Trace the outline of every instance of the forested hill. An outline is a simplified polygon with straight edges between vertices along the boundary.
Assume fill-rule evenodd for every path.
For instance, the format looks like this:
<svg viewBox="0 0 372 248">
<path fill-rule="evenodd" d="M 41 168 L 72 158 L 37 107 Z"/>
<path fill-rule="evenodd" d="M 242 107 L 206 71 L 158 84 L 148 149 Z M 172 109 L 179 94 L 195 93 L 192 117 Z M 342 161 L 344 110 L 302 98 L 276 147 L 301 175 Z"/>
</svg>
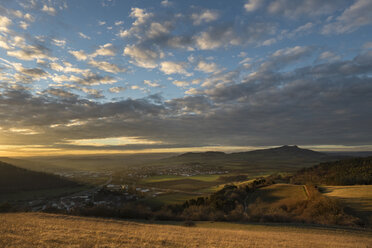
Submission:
<svg viewBox="0 0 372 248">
<path fill-rule="evenodd" d="M 48 189 L 52 189 L 56 188 L 77 186 L 78 184 L 72 181 L 59 177 L 60 176 L 45 173 L 32 171 L 21 168 L 16 167 L 10 164 L 5 163 L 0 161 L 0 194 L 9 193 L 13 193 L 21 191 L 26 191 Z"/>
<path fill-rule="evenodd" d="M 372 184 L 372 155 L 371 157 L 359 158 L 355 158 L 330 162 L 321 163 L 318 165 L 308 168 L 303 169 L 298 172 L 292 177 L 291 182 L 298 184 L 304 184 L 308 183 L 328 185 L 345 185 L 368 184 Z"/>
</svg>

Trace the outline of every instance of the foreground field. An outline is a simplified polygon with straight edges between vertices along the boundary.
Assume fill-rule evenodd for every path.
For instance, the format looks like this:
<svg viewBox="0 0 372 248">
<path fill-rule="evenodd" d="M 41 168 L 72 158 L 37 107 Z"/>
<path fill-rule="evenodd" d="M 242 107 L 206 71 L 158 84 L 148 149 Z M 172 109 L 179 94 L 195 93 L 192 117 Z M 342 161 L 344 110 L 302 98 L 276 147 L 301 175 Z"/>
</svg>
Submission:
<svg viewBox="0 0 372 248">
<path fill-rule="evenodd" d="M 195 227 L 186 227 L 180 226 L 175 223 L 161 224 L 151 224 L 114 220 L 35 213 L 0 214 L 0 247 L 131 247 L 240 247 L 369 247 L 372 242 L 372 230 L 326 228 L 316 227 L 299 227 L 284 225 L 251 225 L 202 222 Z"/>
</svg>

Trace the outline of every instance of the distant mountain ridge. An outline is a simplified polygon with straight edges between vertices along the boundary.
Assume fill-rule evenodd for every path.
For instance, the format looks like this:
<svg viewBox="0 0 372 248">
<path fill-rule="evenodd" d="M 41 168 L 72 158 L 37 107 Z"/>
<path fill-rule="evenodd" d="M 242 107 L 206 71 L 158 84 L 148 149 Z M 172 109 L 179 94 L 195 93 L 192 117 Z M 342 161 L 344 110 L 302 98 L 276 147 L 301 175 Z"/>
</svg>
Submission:
<svg viewBox="0 0 372 248">
<path fill-rule="evenodd" d="M 198 164 L 212 168 L 217 167 L 223 168 L 230 171 L 234 170 L 243 171 L 249 168 L 259 171 L 258 168 L 268 171 L 276 172 L 283 171 L 295 171 L 300 168 L 312 166 L 322 162 L 332 161 L 348 157 L 346 156 L 334 155 L 301 148 L 295 145 L 286 145 L 278 147 L 242 152 L 228 153 L 212 151 L 202 152 L 190 152 L 167 158 L 161 160 L 161 163 L 178 166 L 192 164 Z"/>
<path fill-rule="evenodd" d="M 266 149 L 255 150 L 251 151 L 243 152 L 230 153 L 230 154 L 222 152 L 209 151 L 205 152 L 190 152 L 186 153 L 176 156 L 177 158 L 196 159 L 215 159 L 228 158 L 234 160 L 239 160 L 254 159 L 260 157 L 262 158 L 267 157 L 281 157 L 290 156 L 312 158 L 320 158 L 331 157 L 328 154 L 307 149 L 300 148 L 296 145 L 290 146 L 285 144 L 284 146 Z"/>
</svg>

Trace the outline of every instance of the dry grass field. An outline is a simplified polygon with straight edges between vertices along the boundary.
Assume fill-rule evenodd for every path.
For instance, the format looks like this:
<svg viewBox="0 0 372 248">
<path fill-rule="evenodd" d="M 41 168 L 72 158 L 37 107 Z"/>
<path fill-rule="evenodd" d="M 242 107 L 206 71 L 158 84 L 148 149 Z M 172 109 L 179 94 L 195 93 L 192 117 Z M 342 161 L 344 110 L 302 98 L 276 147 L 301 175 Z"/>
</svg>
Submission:
<svg viewBox="0 0 372 248">
<path fill-rule="evenodd" d="M 352 186 L 323 186 L 322 188 L 325 196 L 337 198 L 338 199 L 357 211 L 363 212 L 372 215 L 372 185 L 356 185 Z"/>
<path fill-rule="evenodd" d="M 130 247 L 219 247 L 227 248 L 250 247 L 345 247 L 372 247 L 372 231 L 368 230 L 315 227 L 280 225 L 253 225 L 201 222 L 195 227 L 183 227 L 176 223 L 160 224 L 154 224 L 115 220 L 35 213 L 11 213 L 0 215 L 0 247 L 17 247 L 21 248 L 30 247 Z"/>
<path fill-rule="evenodd" d="M 274 205 L 280 204 L 282 202 L 291 201 L 295 202 L 296 201 L 306 200 L 307 196 L 303 185 L 280 184 L 276 184 L 258 189 L 257 191 L 253 193 L 249 200 L 249 203 L 253 203 L 259 199 L 261 206 L 265 206 Z"/>
<path fill-rule="evenodd" d="M 274 184 L 269 186 L 261 188 L 257 191 L 263 196 L 261 197 L 270 199 L 271 198 L 279 200 L 292 199 L 302 200 L 306 200 L 307 196 L 303 186 L 302 185 L 282 184 Z"/>
</svg>

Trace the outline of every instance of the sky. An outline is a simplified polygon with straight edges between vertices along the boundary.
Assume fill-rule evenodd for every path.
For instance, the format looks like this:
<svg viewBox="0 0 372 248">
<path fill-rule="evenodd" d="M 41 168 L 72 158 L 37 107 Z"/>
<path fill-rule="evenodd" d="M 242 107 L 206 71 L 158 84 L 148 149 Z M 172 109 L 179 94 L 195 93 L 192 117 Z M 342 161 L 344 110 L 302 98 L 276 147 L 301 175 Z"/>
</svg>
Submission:
<svg viewBox="0 0 372 248">
<path fill-rule="evenodd" d="M 293 144 L 320 150 L 372 150 L 372 0 L 236 0 L 232 1 L 212 0 L 190 0 L 186 1 L 166 0 L 0 0 L 0 156 L 11 156 L 152 152 L 174 152 L 211 150 L 234 151 Z"/>
</svg>

